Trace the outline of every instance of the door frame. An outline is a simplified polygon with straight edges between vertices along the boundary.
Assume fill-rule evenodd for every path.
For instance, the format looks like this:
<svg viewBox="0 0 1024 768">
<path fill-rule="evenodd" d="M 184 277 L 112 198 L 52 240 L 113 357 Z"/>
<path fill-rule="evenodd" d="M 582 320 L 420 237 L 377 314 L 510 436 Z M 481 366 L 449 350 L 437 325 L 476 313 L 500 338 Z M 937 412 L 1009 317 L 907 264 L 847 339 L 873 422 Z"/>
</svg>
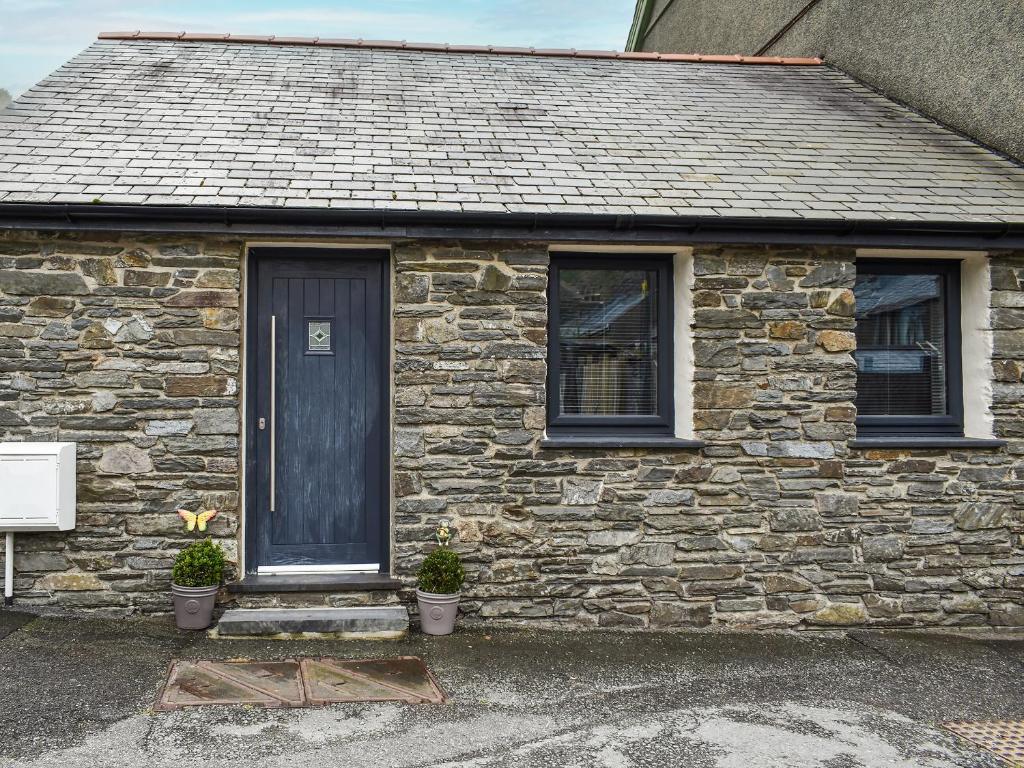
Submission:
<svg viewBox="0 0 1024 768">
<path fill-rule="evenodd" d="M 336 260 L 354 259 L 378 261 L 383 269 L 379 302 L 382 342 L 388 346 L 380 357 L 382 390 L 381 425 L 383 437 L 380 450 L 381 474 L 379 493 L 384 502 L 381 518 L 381 547 L 379 573 L 390 574 L 393 559 L 392 436 L 391 432 L 392 412 L 394 405 L 392 372 L 394 351 L 391 305 L 393 270 L 390 244 L 360 244 L 250 243 L 245 246 L 242 274 L 243 285 L 241 306 L 243 335 L 240 392 L 242 407 L 240 451 L 242 476 L 240 507 L 239 555 L 238 559 L 239 577 L 256 576 L 258 567 L 256 538 L 258 518 L 255 508 L 257 405 L 253 389 L 258 381 L 257 358 L 249 341 L 258 339 L 258 310 L 257 261 L 267 258 L 320 258 Z M 352 573 L 351 569 L 340 565 L 326 570 L 321 567 L 320 573 Z"/>
</svg>

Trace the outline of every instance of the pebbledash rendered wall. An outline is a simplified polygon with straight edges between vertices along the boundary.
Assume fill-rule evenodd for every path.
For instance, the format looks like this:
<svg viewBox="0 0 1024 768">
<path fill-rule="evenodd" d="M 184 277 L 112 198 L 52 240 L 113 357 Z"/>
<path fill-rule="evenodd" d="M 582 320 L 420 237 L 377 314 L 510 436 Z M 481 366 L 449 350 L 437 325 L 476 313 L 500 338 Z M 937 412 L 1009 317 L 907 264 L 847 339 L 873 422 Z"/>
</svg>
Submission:
<svg viewBox="0 0 1024 768">
<path fill-rule="evenodd" d="M 408 585 L 438 519 L 451 519 L 470 574 L 463 606 L 471 619 L 637 627 L 819 627 L 861 625 L 1024 626 L 1024 252 L 991 254 L 995 433 L 1010 444 L 995 450 L 854 450 L 853 280 L 854 252 L 846 249 L 695 247 L 693 254 L 693 426 L 704 450 L 549 450 L 539 447 L 545 421 L 546 244 L 394 243 L 394 568 Z M 216 507 L 222 513 L 211 528 L 234 556 L 239 527 L 240 277 L 243 242 L 142 236 L 29 235 L 0 233 L 0 427 L 6 440 L 73 440 L 79 443 L 79 528 L 67 535 L 33 534 L 18 537 L 16 592 L 21 603 L 60 610 L 166 611 L 170 561 L 187 539 L 173 510 Z M 398 596 L 288 595 L 282 604 L 408 599 L 407 590 Z"/>
</svg>

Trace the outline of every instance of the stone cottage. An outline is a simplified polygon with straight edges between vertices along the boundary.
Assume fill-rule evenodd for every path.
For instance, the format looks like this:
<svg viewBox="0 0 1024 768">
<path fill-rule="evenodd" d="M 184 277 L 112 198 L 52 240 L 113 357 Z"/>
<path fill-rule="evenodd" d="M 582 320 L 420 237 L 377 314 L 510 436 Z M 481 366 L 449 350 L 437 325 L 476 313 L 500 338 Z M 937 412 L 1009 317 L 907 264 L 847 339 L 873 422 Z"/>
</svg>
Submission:
<svg viewBox="0 0 1024 768">
<path fill-rule="evenodd" d="M 628 627 L 1024 626 L 1024 168 L 890 101 L 816 60 L 513 49 L 177 34 L 109 33 L 0 114 L 0 428 L 6 441 L 75 441 L 78 452 L 78 520 L 73 532 L 19 536 L 14 590 L 20 606 L 119 613 L 167 611 L 171 559 L 188 539 L 174 510 L 220 510 L 210 529 L 229 551 L 234 569 L 222 601 L 243 607 L 404 604 L 437 523 L 448 520 L 470 573 L 462 606 L 469 619 Z"/>
</svg>

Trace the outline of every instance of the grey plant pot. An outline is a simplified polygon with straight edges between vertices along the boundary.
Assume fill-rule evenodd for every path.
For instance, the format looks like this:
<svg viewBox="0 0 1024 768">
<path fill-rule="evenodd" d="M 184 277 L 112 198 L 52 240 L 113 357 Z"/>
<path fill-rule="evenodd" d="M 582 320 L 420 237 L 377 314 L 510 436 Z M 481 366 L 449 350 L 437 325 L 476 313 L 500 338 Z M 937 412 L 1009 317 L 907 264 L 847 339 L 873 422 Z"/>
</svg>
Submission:
<svg viewBox="0 0 1024 768">
<path fill-rule="evenodd" d="M 423 592 L 417 588 L 416 595 L 419 609 L 420 625 L 423 633 L 433 635 L 447 635 L 453 633 L 458 612 L 458 605 L 460 598 L 460 593 L 443 594 Z"/>
<path fill-rule="evenodd" d="M 219 585 L 204 587 L 190 587 L 177 585 L 172 583 L 171 588 L 173 599 L 176 624 L 179 629 L 192 630 L 201 630 L 211 626 L 216 596 L 219 589 Z"/>
</svg>

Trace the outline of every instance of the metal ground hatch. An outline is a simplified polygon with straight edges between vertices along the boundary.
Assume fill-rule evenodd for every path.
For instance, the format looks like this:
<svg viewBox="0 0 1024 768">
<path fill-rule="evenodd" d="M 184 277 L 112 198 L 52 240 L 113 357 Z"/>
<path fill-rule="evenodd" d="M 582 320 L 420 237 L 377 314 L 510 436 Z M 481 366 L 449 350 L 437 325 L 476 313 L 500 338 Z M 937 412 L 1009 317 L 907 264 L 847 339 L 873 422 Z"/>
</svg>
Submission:
<svg viewBox="0 0 1024 768">
<path fill-rule="evenodd" d="M 997 756 L 1012 766 L 1019 767 L 1024 765 L 1024 721 L 959 721 L 943 723 L 945 728 Z"/>
<path fill-rule="evenodd" d="M 446 702 L 445 695 L 434 677 L 418 657 L 402 656 L 382 659 L 360 659 L 310 658 L 295 660 L 269 661 L 229 660 L 174 661 L 170 666 L 167 680 L 159 694 L 155 710 L 168 711 L 192 706 L 244 704 L 267 707 L 305 707 L 347 702 L 394 701 L 415 704 Z"/>
</svg>

